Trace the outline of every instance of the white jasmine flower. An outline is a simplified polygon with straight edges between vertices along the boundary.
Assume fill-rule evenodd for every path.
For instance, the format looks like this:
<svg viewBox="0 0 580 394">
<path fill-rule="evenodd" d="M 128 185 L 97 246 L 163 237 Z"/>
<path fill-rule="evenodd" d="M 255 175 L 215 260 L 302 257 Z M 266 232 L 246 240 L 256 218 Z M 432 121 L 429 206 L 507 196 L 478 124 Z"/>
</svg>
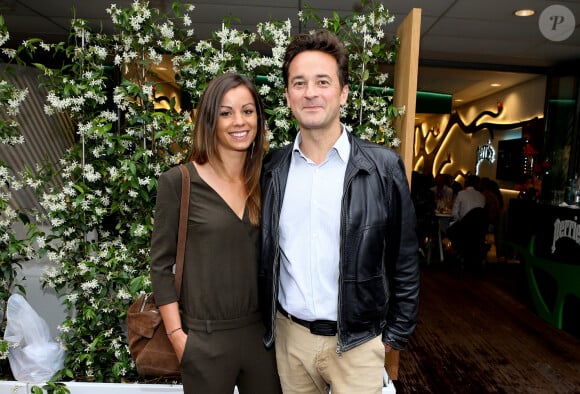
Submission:
<svg viewBox="0 0 580 394">
<path fill-rule="evenodd" d="M 146 177 L 144 178 L 138 178 L 138 181 L 139 185 L 143 186 L 147 186 L 151 181 L 151 179 L 150 177 Z"/>
<path fill-rule="evenodd" d="M 133 298 L 131 294 L 125 290 L 124 289 L 120 289 L 117 293 L 117 298 L 121 300 L 130 300 Z"/>
<path fill-rule="evenodd" d="M 143 93 L 148 96 L 153 96 L 153 86 L 151 85 L 144 85 L 142 88 Z"/>
<path fill-rule="evenodd" d="M 7 31 L 5 32 L 0 32 L 0 46 L 2 46 L 9 40 L 10 36 L 9 32 Z"/>
<path fill-rule="evenodd" d="M 268 85 L 261 85 L 259 89 L 259 94 L 263 96 L 269 95 L 268 94 L 271 90 L 270 86 Z"/>
</svg>

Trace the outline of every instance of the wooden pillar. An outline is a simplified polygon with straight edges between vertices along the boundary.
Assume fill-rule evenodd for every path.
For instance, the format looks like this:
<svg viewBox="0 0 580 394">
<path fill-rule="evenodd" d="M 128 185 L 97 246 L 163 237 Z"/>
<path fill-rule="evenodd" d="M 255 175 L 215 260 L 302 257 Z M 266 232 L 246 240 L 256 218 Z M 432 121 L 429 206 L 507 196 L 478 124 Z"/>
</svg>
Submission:
<svg viewBox="0 0 580 394">
<path fill-rule="evenodd" d="M 414 130 L 416 103 L 420 33 L 421 9 L 414 7 L 397 30 L 397 35 L 400 39 L 401 43 L 398 53 L 395 68 L 394 105 L 398 107 L 405 106 L 406 110 L 404 115 L 397 117 L 394 124 L 401 142 L 399 152 L 405 165 L 407 177 L 410 185 L 414 153 Z M 393 380 L 398 380 L 399 358 L 399 351 L 393 349 L 386 354 L 385 365 L 389 378 Z"/>
<path fill-rule="evenodd" d="M 394 127 L 397 132 L 401 142 L 398 150 L 405 165 L 408 179 L 410 183 L 413 165 L 414 151 L 414 131 L 416 104 L 419 51 L 420 39 L 421 8 L 413 8 L 401 24 L 397 30 L 397 35 L 400 39 L 400 47 L 397 56 L 394 73 L 395 77 L 393 102 L 395 106 L 400 107 L 404 106 L 406 110 L 405 114 L 396 118 L 394 123 Z"/>
</svg>

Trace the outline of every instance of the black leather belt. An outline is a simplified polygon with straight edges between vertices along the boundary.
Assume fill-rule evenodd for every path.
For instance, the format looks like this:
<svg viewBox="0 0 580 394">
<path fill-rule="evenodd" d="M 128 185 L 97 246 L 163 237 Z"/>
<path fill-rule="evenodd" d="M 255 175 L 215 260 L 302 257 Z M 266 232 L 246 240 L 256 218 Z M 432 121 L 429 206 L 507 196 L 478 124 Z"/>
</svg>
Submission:
<svg viewBox="0 0 580 394">
<path fill-rule="evenodd" d="M 287 318 L 293 322 L 298 324 L 308 329 L 312 334 L 324 336 L 333 336 L 337 334 L 337 325 L 336 321 L 322 320 L 308 321 L 295 317 L 290 314 L 277 302 L 277 308 L 280 313 Z"/>
</svg>

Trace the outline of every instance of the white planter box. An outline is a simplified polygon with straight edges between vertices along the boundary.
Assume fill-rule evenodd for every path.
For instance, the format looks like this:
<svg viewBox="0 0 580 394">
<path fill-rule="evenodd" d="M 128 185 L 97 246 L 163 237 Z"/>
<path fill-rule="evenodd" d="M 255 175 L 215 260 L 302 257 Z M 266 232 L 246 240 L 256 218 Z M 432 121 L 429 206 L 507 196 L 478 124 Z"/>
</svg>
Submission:
<svg viewBox="0 0 580 394">
<path fill-rule="evenodd" d="M 179 394 L 183 393 L 183 389 L 181 385 L 156 384 L 104 383 L 68 382 L 65 384 L 72 394 L 101 394 L 105 393 L 124 394 Z M 23 394 L 30 393 L 31 388 L 34 386 L 42 387 L 42 384 L 36 384 L 11 381 L 0 381 L 0 394 Z"/>
<path fill-rule="evenodd" d="M 20 382 L 12 381 L 0 381 L 0 394 L 10 394 L 21 393 L 23 394 L 31 392 L 28 389 L 27 385 L 29 384 Z"/>
<path fill-rule="evenodd" d="M 101 394 L 105 393 L 124 394 L 179 394 L 183 393 L 182 385 L 152 384 L 109 383 L 66 382 L 66 385 L 72 394 Z M 37 386 L 42 387 L 42 384 L 36 384 L 13 381 L 0 381 L 0 394 L 25 394 L 30 392 L 32 386 Z M 382 391 L 382 394 L 395 394 L 396 392 L 394 385 L 391 381 L 386 380 L 385 386 Z M 234 394 L 239 393 L 236 387 Z"/>
<path fill-rule="evenodd" d="M 183 387 L 180 385 L 152 384 L 132 384 L 128 383 L 124 384 L 120 383 L 87 383 L 67 382 L 66 385 L 70 390 L 72 394 L 96 394 L 109 393 L 132 394 L 171 394 L 183 393 Z"/>
</svg>

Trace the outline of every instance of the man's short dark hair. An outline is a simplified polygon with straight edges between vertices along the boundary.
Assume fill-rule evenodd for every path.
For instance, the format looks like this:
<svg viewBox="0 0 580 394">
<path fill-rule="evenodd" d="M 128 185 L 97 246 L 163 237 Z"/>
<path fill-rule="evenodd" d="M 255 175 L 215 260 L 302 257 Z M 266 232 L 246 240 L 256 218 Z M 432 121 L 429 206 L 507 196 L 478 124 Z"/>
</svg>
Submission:
<svg viewBox="0 0 580 394">
<path fill-rule="evenodd" d="M 328 54 L 334 57 L 337 63 L 338 75 L 341 88 L 348 84 L 348 57 L 344 45 L 338 37 L 325 29 L 320 29 L 313 33 L 304 33 L 296 35 L 287 47 L 282 68 L 284 81 L 286 88 L 288 85 L 288 72 L 290 64 L 297 55 L 305 51 L 320 51 Z"/>
<path fill-rule="evenodd" d="M 478 186 L 480 180 L 479 176 L 475 175 L 468 175 L 465 181 L 465 188 L 469 186 L 473 186 L 474 187 Z"/>
</svg>

